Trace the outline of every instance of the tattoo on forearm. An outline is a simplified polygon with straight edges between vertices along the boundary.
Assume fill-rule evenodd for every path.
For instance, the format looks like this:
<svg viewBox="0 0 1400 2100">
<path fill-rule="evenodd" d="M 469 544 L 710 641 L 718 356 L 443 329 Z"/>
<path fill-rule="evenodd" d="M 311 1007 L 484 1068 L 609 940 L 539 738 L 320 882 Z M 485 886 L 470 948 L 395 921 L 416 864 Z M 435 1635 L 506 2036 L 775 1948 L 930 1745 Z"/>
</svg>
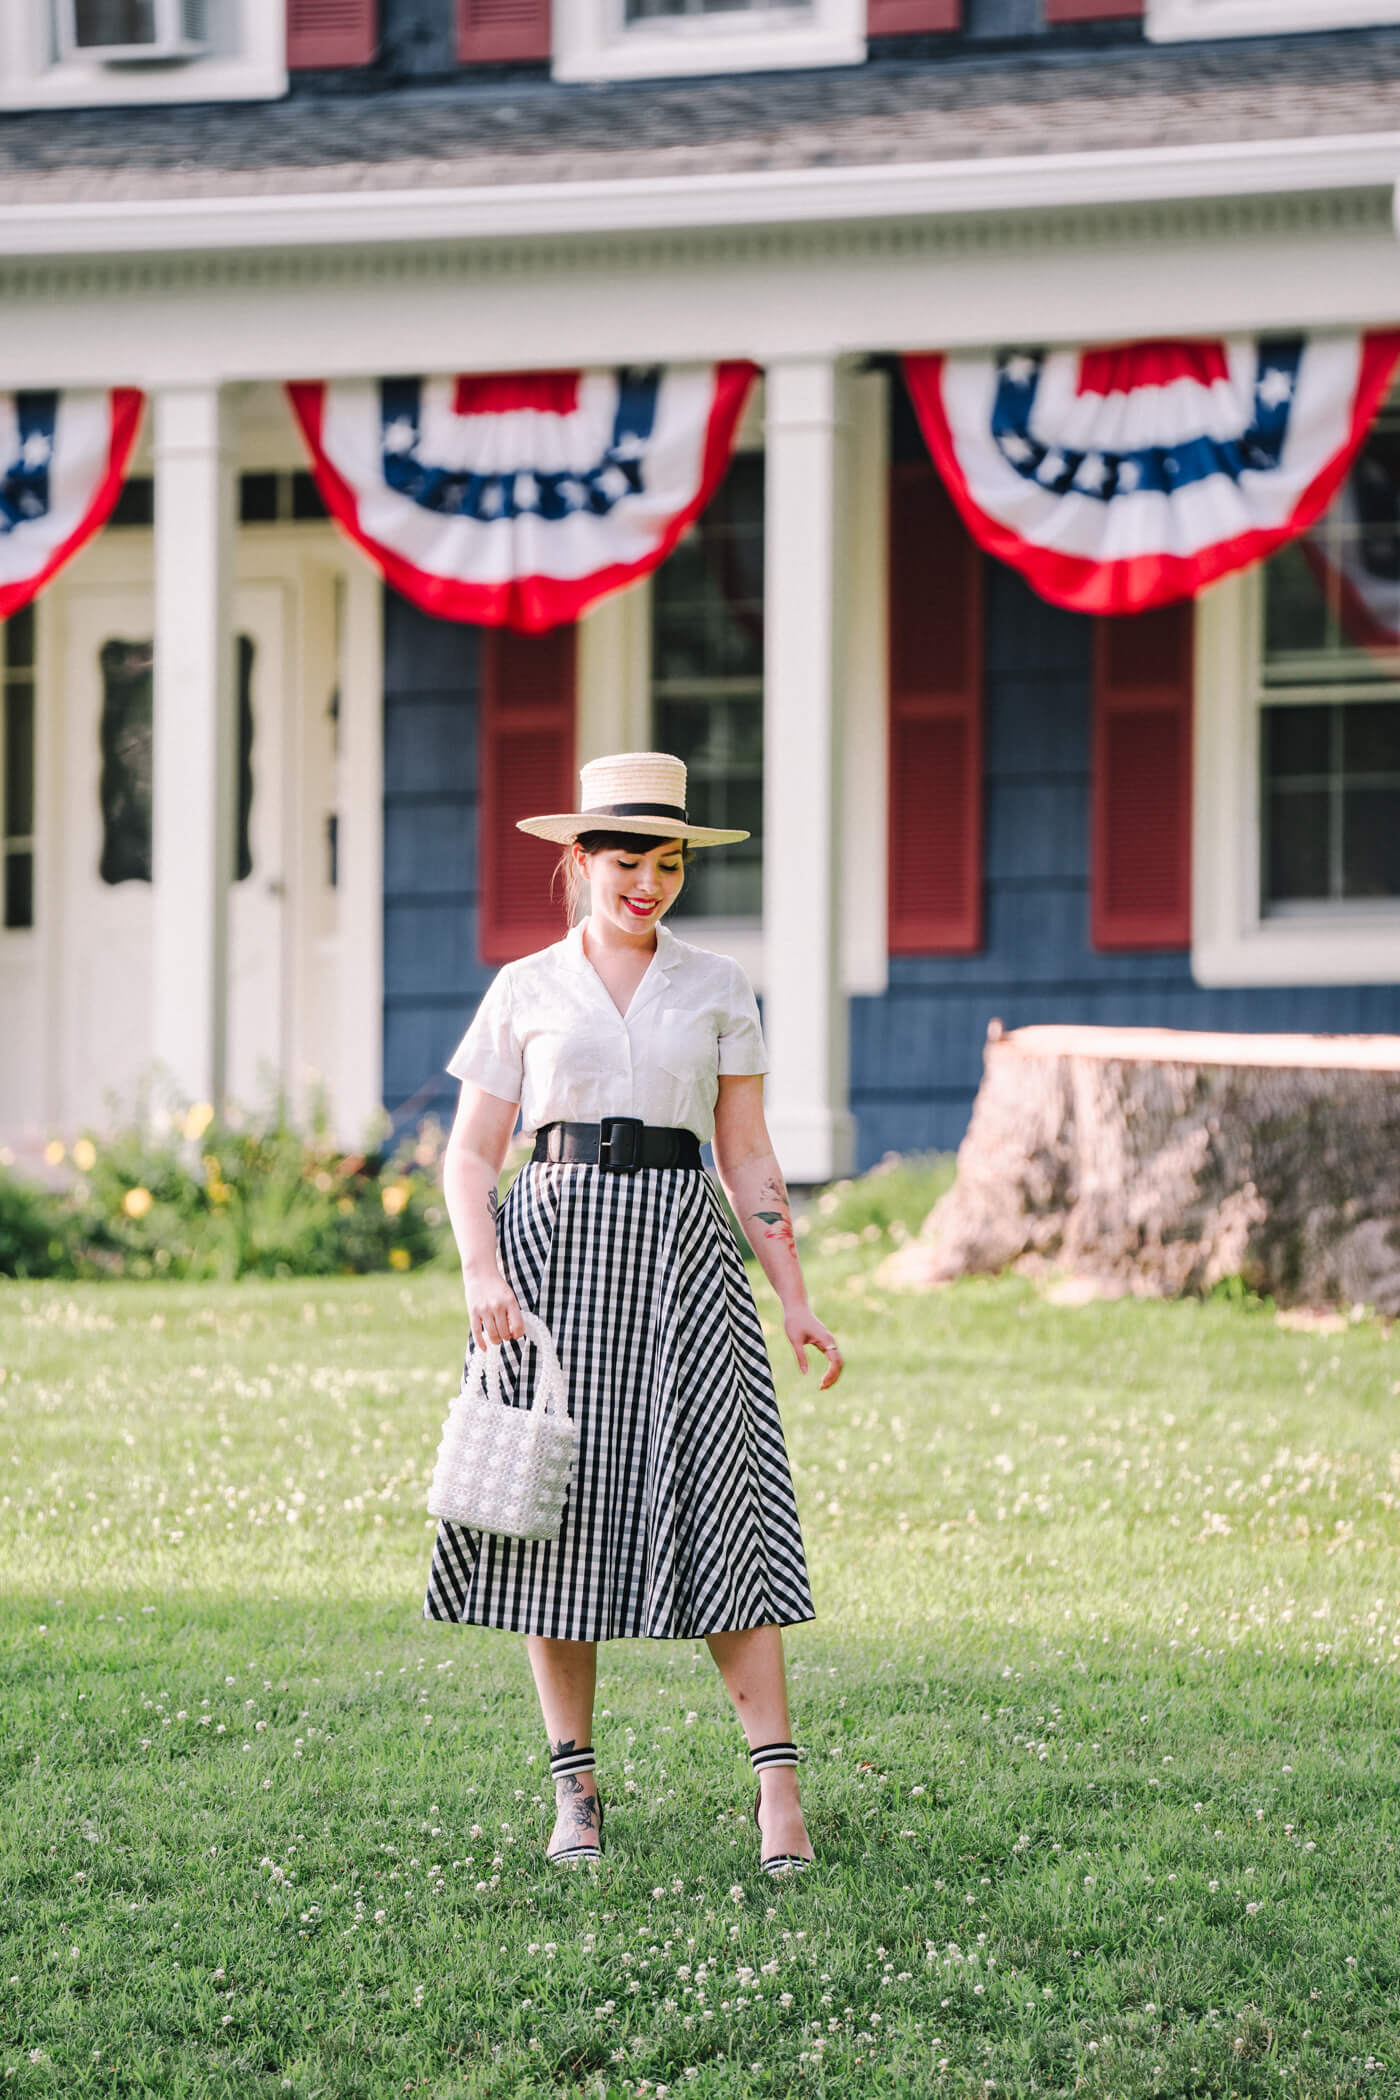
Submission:
<svg viewBox="0 0 1400 2100">
<path fill-rule="evenodd" d="M 497 1218 L 500 1208 L 500 1200 L 497 1188 L 493 1186 L 488 1190 L 486 1199 L 488 1214 L 494 1222 Z"/>
<path fill-rule="evenodd" d="M 797 1252 L 790 1214 L 789 1199 L 780 1174 L 769 1174 L 760 1191 L 760 1200 L 771 1207 L 755 1210 L 751 1215 L 754 1221 L 764 1226 L 763 1238 L 776 1242 L 796 1258 Z"/>
</svg>

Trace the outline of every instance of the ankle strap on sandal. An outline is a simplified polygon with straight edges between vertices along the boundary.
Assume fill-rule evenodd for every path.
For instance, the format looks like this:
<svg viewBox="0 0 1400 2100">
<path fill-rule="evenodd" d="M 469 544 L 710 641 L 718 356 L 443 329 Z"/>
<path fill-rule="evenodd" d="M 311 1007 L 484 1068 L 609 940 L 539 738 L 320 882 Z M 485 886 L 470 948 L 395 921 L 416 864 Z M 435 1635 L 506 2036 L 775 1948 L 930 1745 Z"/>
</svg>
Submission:
<svg viewBox="0 0 1400 2100">
<path fill-rule="evenodd" d="M 799 1762 L 799 1752 L 795 1744 L 788 1742 L 775 1742 L 764 1746 L 750 1746 L 750 1756 L 753 1769 L 760 1773 L 769 1768 L 782 1767 L 795 1767 Z"/>
<path fill-rule="evenodd" d="M 595 1771 L 595 1754 L 591 1745 L 578 1748 L 569 1747 L 551 1755 L 550 1762 L 551 1777 L 556 1780 L 563 1777 Z"/>
</svg>

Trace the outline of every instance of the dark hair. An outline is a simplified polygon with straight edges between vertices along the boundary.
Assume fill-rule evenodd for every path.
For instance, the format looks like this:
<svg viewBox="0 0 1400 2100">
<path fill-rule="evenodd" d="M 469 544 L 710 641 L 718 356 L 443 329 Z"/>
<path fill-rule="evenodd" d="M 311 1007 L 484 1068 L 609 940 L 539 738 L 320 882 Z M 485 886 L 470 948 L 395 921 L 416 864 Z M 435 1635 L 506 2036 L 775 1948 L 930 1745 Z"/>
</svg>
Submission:
<svg viewBox="0 0 1400 2100">
<path fill-rule="evenodd" d="M 666 842 L 664 835 L 636 834 L 619 831 L 594 830 L 580 834 L 576 842 L 587 855 L 601 851 L 615 851 L 640 855 L 653 850 Z M 565 846 L 556 867 L 551 886 L 563 878 L 566 925 L 572 925 L 576 917 L 585 882 L 574 859 L 572 842 Z M 681 841 L 682 868 L 688 867 L 698 850 L 687 841 Z"/>
</svg>

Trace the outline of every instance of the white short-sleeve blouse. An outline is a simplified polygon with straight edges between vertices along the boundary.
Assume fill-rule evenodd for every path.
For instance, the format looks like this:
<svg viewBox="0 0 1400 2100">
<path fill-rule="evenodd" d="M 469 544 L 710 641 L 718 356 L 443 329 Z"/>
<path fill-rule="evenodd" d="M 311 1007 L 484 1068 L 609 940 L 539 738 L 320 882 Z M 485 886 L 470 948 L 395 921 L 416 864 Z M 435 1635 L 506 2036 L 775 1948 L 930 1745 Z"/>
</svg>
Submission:
<svg viewBox="0 0 1400 2100">
<path fill-rule="evenodd" d="M 528 1133 L 557 1120 L 593 1122 L 608 1114 L 634 1116 L 653 1126 L 690 1129 L 704 1143 L 712 1137 L 720 1074 L 764 1074 L 768 1066 L 754 994 L 739 964 L 678 939 L 663 922 L 657 925 L 657 949 L 623 1017 L 584 951 L 583 921 L 557 944 L 500 968 L 446 1070 L 502 1099 L 520 1102 L 522 1126 Z"/>
</svg>

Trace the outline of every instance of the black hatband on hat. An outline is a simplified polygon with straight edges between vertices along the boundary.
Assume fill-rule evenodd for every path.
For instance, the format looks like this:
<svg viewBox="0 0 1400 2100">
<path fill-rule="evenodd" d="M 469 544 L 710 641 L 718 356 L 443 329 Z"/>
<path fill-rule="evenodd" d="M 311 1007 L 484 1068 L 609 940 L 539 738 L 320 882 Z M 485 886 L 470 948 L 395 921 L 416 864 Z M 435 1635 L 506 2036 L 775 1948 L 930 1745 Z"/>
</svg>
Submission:
<svg viewBox="0 0 1400 2100">
<path fill-rule="evenodd" d="M 683 824 L 689 822 L 687 812 L 683 807 L 659 803 L 631 802 L 593 807 L 580 813 L 587 817 L 613 817 L 644 816 L 673 819 Z"/>
</svg>

